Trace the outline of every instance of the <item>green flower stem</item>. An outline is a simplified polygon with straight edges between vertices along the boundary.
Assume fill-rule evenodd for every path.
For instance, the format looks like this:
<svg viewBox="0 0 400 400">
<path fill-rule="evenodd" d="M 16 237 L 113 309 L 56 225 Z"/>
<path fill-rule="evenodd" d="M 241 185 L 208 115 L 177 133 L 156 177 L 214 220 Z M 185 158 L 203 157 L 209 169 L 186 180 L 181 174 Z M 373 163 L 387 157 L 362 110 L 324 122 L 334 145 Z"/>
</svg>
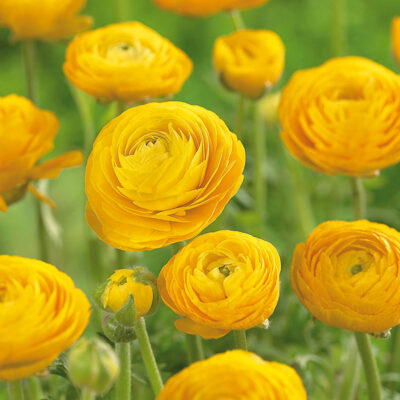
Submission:
<svg viewBox="0 0 400 400">
<path fill-rule="evenodd" d="M 128 343 L 116 343 L 115 348 L 120 364 L 120 372 L 115 385 L 114 400 L 131 400 L 131 345 L 128 341 Z"/>
<path fill-rule="evenodd" d="M 81 400 L 94 400 L 96 397 L 96 392 L 95 392 L 91 389 L 87 388 L 83 388 L 81 392 Z"/>
<path fill-rule="evenodd" d="M 358 332 L 354 332 L 354 333 L 359 351 L 363 364 L 365 373 L 368 390 L 369 398 L 371 400 L 382 400 L 382 396 L 381 387 L 378 369 L 377 364 L 372 351 L 372 348 L 369 336 L 365 333 Z"/>
<path fill-rule="evenodd" d="M 332 0 L 332 52 L 335 57 L 343 56 L 344 52 L 345 44 L 345 12 L 346 14 L 345 5 L 345 0 Z"/>
<path fill-rule="evenodd" d="M 266 135 L 265 128 L 262 117 L 260 114 L 256 105 L 254 105 L 253 115 L 254 123 L 253 131 L 254 133 L 253 152 L 254 164 L 254 190 L 255 208 L 258 219 L 259 232 L 257 232 L 257 236 L 262 236 L 262 230 L 266 223 L 267 191 L 267 185 L 265 177 L 265 171 L 264 171 L 266 159 Z"/>
<path fill-rule="evenodd" d="M 33 376 L 31 377 L 30 377 L 26 380 L 27 390 L 29 396 L 29 400 L 41 400 L 43 396 L 42 391 L 41 384 L 39 378 Z"/>
<path fill-rule="evenodd" d="M 233 333 L 234 334 L 235 346 L 237 349 L 248 350 L 247 344 L 246 331 L 244 330 L 234 330 Z"/>
<path fill-rule="evenodd" d="M 354 219 L 357 220 L 362 219 L 366 217 L 366 196 L 362 181 L 360 178 L 352 178 L 353 205 L 353 209 Z"/>
<path fill-rule="evenodd" d="M 400 370 L 400 326 L 395 326 L 397 327 L 392 328 L 391 335 L 391 347 L 389 363 L 388 368 L 388 373 L 395 373 Z M 391 381 L 388 386 L 391 391 L 395 390 L 397 383 L 396 381 Z"/>
<path fill-rule="evenodd" d="M 361 371 L 361 360 L 358 352 L 354 350 L 355 345 L 354 338 L 350 335 L 349 348 L 349 357 L 345 364 L 343 380 L 340 390 L 338 400 L 354 400 L 358 389 L 358 385 L 360 377 Z"/>
<path fill-rule="evenodd" d="M 149 338 L 146 328 L 144 317 L 140 317 L 135 326 L 135 330 L 143 360 L 151 386 L 156 397 L 159 394 L 163 386 L 162 380 L 153 352 Z"/>
<path fill-rule="evenodd" d="M 38 87 L 37 78 L 37 66 L 36 47 L 36 43 L 32 40 L 26 40 L 21 42 L 22 50 L 22 57 L 24 65 L 25 74 L 26 90 L 27 96 L 33 103 L 37 104 L 38 100 L 38 94 L 37 85 Z"/>
<path fill-rule="evenodd" d="M 128 0 L 114 0 L 115 4 L 115 8 L 117 19 L 119 22 L 123 22 L 131 20 L 130 13 L 130 5 L 132 2 Z"/>
<path fill-rule="evenodd" d="M 8 382 L 8 386 L 9 400 L 24 400 L 24 397 L 22 383 L 21 379 L 20 380 L 14 381 Z"/>
<path fill-rule="evenodd" d="M 38 102 L 37 66 L 36 47 L 36 43 L 31 40 L 26 40 L 21 42 L 22 50 L 22 56 L 25 72 L 26 90 L 27 96 L 36 106 Z M 49 261 L 49 254 L 45 226 L 41 206 L 41 202 L 37 199 L 36 212 L 38 234 L 39 258 L 43 261 Z"/>
<path fill-rule="evenodd" d="M 294 214 L 297 218 L 297 223 L 300 229 L 302 235 L 305 239 L 315 227 L 315 220 L 312 208 L 309 191 L 304 178 L 302 166 L 285 150 L 285 154 L 284 154 L 286 165 L 289 171 L 291 183 L 293 188 L 293 196 L 290 197 L 294 204 L 294 209 L 299 211 Z"/>
<path fill-rule="evenodd" d="M 93 115 L 93 109 L 94 103 L 92 98 L 81 90 L 70 84 L 70 90 L 73 97 L 79 113 L 82 122 L 84 133 L 84 141 L 83 145 L 84 153 L 86 158 L 88 157 L 91 151 L 94 140 L 96 136 L 96 128 Z"/>
<path fill-rule="evenodd" d="M 240 94 L 237 108 L 236 121 L 235 133 L 239 138 L 243 136 L 243 124 L 245 119 L 246 101 L 245 97 L 241 94 Z"/>
<path fill-rule="evenodd" d="M 199 335 L 195 335 L 185 334 L 186 349 L 187 351 L 188 361 L 190 365 L 194 362 L 199 361 L 204 359 L 204 353 L 202 341 L 201 337 Z"/>
<path fill-rule="evenodd" d="M 245 29 L 245 25 L 240 12 L 239 10 L 233 10 L 229 12 L 234 29 L 237 31 L 244 29 Z"/>
</svg>

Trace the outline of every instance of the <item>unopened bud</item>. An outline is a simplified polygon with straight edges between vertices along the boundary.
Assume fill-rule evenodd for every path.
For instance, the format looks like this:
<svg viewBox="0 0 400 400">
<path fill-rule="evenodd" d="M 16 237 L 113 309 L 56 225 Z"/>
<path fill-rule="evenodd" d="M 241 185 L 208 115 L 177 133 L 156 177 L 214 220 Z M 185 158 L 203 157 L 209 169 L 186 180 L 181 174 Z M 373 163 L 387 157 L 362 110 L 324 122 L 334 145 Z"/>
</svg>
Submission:
<svg viewBox="0 0 400 400">
<path fill-rule="evenodd" d="M 112 386 L 119 374 L 119 361 L 114 351 L 110 345 L 98 339 L 87 340 L 83 338 L 72 348 L 67 357 L 68 370 L 69 378 L 74 385 L 82 389 L 86 388 L 91 390 L 100 395 L 107 393 Z"/>
</svg>

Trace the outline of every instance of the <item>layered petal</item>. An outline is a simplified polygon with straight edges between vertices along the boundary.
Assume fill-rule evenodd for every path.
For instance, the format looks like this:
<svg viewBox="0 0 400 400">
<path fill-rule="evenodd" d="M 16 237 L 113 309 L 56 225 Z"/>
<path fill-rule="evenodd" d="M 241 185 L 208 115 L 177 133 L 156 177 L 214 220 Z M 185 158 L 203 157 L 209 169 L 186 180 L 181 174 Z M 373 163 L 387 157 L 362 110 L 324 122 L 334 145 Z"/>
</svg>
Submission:
<svg viewBox="0 0 400 400">
<path fill-rule="evenodd" d="M 250 98 L 257 98 L 261 96 L 267 88 L 273 86 L 280 77 L 284 68 L 285 48 L 280 38 L 276 33 L 266 30 L 240 30 L 229 35 L 218 38 L 215 43 L 213 53 L 214 66 L 222 81 L 229 89 L 236 91 Z"/>
<path fill-rule="evenodd" d="M 293 256 L 291 272 L 291 284 L 299 300 L 315 317 L 328 325 L 344 329 L 369 333 L 379 333 L 398 325 L 400 321 L 400 233 L 385 225 L 362 220 L 353 222 L 329 221 L 320 225 L 311 233 L 306 242 L 297 245 Z"/>
<path fill-rule="evenodd" d="M 294 369 L 286 365 L 275 362 L 268 362 L 263 360 L 255 354 L 239 350 L 235 350 L 215 355 L 206 360 L 196 362 L 169 379 L 156 400 L 167 400 L 171 399 L 178 400 L 212 400 L 216 399 L 243 400 L 306 400 L 307 396 L 302 381 Z"/>
<path fill-rule="evenodd" d="M 391 166 L 400 160 L 400 77 L 379 64 L 360 57 L 334 58 L 319 67 L 296 72 L 282 93 L 279 110 L 282 129 L 281 138 L 291 154 L 304 164 L 316 170 L 330 175 L 343 174 L 358 177 L 367 177 L 376 176 L 381 169 Z"/>
<path fill-rule="evenodd" d="M 114 24 L 79 35 L 69 44 L 63 69 L 66 76 L 77 87 L 98 99 L 105 101 L 119 100 L 124 103 L 135 103 L 145 99 L 174 94 L 178 92 L 192 71 L 192 63 L 186 54 L 175 46 L 168 40 L 153 30 L 138 22 L 127 22 Z"/>
<path fill-rule="evenodd" d="M 100 238 L 111 246 L 125 250 L 145 250 L 162 247 L 172 243 L 192 238 L 217 218 L 230 198 L 236 193 L 242 181 L 245 158 L 243 146 L 237 138 L 215 114 L 203 108 L 178 102 L 149 103 L 129 109 L 104 127 L 95 141 L 86 169 L 86 192 L 88 200 L 86 214 L 88 223 Z"/>
<path fill-rule="evenodd" d="M 2 0 L 0 3 L 0 20 L 1 24 L 7 26 L 18 39 L 33 39 L 58 40 L 87 29 L 92 25 L 92 21 L 91 17 L 77 15 L 84 6 L 87 0 L 41 0 L 39 5 L 37 0 Z"/>
<path fill-rule="evenodd" d="M 81 335 L 87 326 L 90 315 L 90 305 L 84 293 L 75 287 L 71 279 L 51 265 L 38 260 L 12 256 L 0 255 L 0 316 L 2 323 L 0 327 L 0 379 L 10 381 L 26 378 L 44 369 L 63 351 L 73 344 Z"/>
<path fill-rule="evenodd" d="M 38 193 L 33 186 L 29 186 L 31 181 L 43 178 L 56 178 L 62 169 L 82 164 L 83 158 L 80 151 L 73 151 L 38 165 L 38 160 L 53 148 L 53 142 L 59 126 L 58 118 L 51 112 L 39 109 L 28 99 L 15 95 L 10 95 L 0 99 L 0 195 L 1 199 L 0 212 L 8 210 L 6 206 L 21 200 L 25 195 L 28 188 L 37 196 Z"/>
<path fill-rule="evenodd" d="M 179 14 L 197 17 L 203 17 L 225 11 L 229 11 L 237 9 L 246 9 L 260 6 L 269 0 L 217 0 L 219 1 L 211 0 L 153 0 L 157 6 L 165 10 L 174 12 Z"/>
<path fill-rule="evenodd" d="M 185 318 L 176 320 L 175 326 L 180 330 L 190 334 L 197 334 L 205 338 L 215 338 L 223 336 L 232 330 L 248 329 L 262 324 L 274 312 L 279 296 L 280 259 L 276 249 L 269 243 L 244 233 L 231 231 L 219 231 L 199 236 L 182 249 L 164 266 L 159 275 L 157 283 L 163 302 L 175 312 Z"/>
</svg>

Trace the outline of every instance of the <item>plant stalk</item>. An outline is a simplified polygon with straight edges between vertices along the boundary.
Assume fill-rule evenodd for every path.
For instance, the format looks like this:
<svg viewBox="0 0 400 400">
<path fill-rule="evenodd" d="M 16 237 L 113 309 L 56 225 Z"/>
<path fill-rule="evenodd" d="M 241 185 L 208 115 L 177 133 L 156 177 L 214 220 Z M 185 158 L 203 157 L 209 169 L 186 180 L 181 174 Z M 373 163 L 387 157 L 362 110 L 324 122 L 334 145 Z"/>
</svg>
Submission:
<svg viewBox="0 0 400 400">
<path fill-rule="evenodd" d="M 81 400 L 94 400 L 96 397 L 96 393 L 91 389 L 87 388 L 83 388 L 81 392 Z"/>
<path fill-rule="evenodd" d="M 245 25 L 240 12 L 239 10 L 232 10 L 229 12 L 234 29 L 237 31 L 244 29 L 245 29 Z"/>
<path fill-rule="evenodd" d="M 366 196 L 362 181 L 360 178 L 352 178 L 353 204 L 353 211 L 354 219 L 357 220 L 362 219 L 366 217 Z"/>
<path fill-rule="evenodd" d="M 244 330 L 234 330 L 233 333 L 234 334 L 235 346 L 237 349 L 248 350 L 246 334 L 246 331 Z"/>
<path fill-rule="evenodd" d="M 115 387 L 114 398 L 116 400 L 131 400 L 131 345 L 128 341 L 128 343 L 115 343 L 115 349 L 120 362 L 120 373 L 117 379 Z"/>
<path fill-rule="evenodd" d="M 354 333 L 359 351 L 363 364 L 365 373 L 368 390 L 369 398 L 371 400 L 382 400 L 382 394 L 379 374 L 377 364 L 374 356 L 372 350 L 372 348 L 369 336 L 365 333 L 359 332 L 354 332 Z"/>
<path fill-rule="evenodd" d="M 22 384 L 22 380 L 18 380 L 16 381 L 12 381 L 8 382 L 8 386 L 9 400 L 24 400 L 24 396 Z"/>
<path fill-rule="evenodd" d="M 187 350 L 188 360 L 189 364 L 192 364 L 194 362 L 199 361 L 204 359 L 204 352 L 201 338 L 199 335 L 195 335 L 185 334 L 186 350 Z"/>
<path fill-rule="evenodd" d="M 151 345 L 147 331 L 145 321 L 143 317 L 138 319 L 135 328 L 136 334 L 142 356 L 143 362 L 145 366 L 149 380 L 155 396 L 158 396 L 163 386 L 163 383 Z"/>
</svg>

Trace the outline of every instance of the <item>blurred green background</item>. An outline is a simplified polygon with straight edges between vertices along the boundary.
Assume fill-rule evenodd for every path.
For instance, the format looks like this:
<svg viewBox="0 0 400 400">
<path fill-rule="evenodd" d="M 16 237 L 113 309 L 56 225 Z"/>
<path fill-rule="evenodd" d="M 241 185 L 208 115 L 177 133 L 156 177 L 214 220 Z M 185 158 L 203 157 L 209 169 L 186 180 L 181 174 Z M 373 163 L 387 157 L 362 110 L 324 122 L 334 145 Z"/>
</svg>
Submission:
<svg viewBox="0 0 400 400">
<path fill-rule="evenodd" d="M 295 244 L 303 240 L 313 226 L 327 219 L 352 219 L 350 180 L 345 177 L 328 177 L 306 169 L 286 153 L 279 138 L 279 126 L 267 125 L 267 161 L 264 167 L 268 193 L 266 226 L 260 231 L 253 208 L 252 163 L 251 147 L 253 136 L 252 120 L 247 118 L 242 138 L 248 151 L 245 182 L 240 192 L 225 211 L 222 217 L 229 228 L 260 235 L 278 248 L 282 260 L 281 297 L 268 331 L 255 328 L 248 332 L 249 348 L 268 360 L 275 360 L 294 365 L 303 378 L 310 400 L 336 400 L 348 357 L 348 334 L 313 321 L 310 314 L 300 305 L 290 287 L 289 274 L 291 255 Z M 205 19 L 186 18 L 159 10 L 148 0 L 132 0 L 125 20 L 139 20 L 168 38 L 190 56 L 194 63 L 194 72 L 175 99 L 203 106 L 217 113 L 234 130 L 238 96 L 221 87 L 213 70 L 211 57 L 213 44 L 217 36 L 233 32 L 230 16 L 223 14 Z M 247 27 L 272 29 L 281 36 L 286 47 L 286 67 L 283 77 L 274 91 L 278 91 L 296 70 L 320 64 L 332 56 L 332 0 L 272 0 L 261 8 L 242 12 Z M 112 249 L 102 243 L 98 270 L 90 266 L 87 242 L 88 230 L 84 217 L 84 166 L 62 172 L 57 180 L 48 182 L 48 194 L 57 204 L 54 215 L 60 226 L 59 242 L 51 240 L 51 261 L 68 274 L 89 295 L 94 287 L 116 267 Z M 83 147 L 83 128 L 70 88 L 62 72 L 66 43 L 42 43 L 38 44 L 40 95 L 40 106 L 56 113 L 61 123 L 52 156 Z M 370 1 L 362 0 L 347 0 L 345 54 L 365 56 L 394 70 L 398 69 L 390 53 L 390 20 L 400 12 L 399 0 Z M 10 207 L 8 212 L 0 215 L 0 253 L 38 258 L 38 246 L 34 199 L 29 194 L 23 201 Z M 155 352 L 165 379 L 187 365 L 184 338 L 173 326 L 174 315 L 164 305 L 147 321 Z M 369 219 L 387 224 L 400 231 L 400 165 L 382 171 L 380 177 L 366 181 Z M 13 93 L 26 94 L 20 44 L 9 42 L 9 31 L 0 28 L 0 97 Z M 400 360 L 392 357 L 393 340 L 373 340 L 374 346 L 379 348 L 379 362 L 387 399 L 400 398 L 395 389 L 399 382 Z M 93 15 L 96 28 L 118 21 L 113 1 L 89 0 L 84 13 Z M 172 247 L 143 253 L 141 262 L 156 274 L 173 253 Z M 138 398 L 151 398 L 137 345 L 134 344 L 134 369 Z M 228 335 L 221 340 L 203 341 L 207 355 L 233 347 L 233 338 Z M 98 131 L 112 116 L 113 108 L 91 103 Z M 53 399 L 61 399 L 68 382 L 54 377 L 44 381 Z M 95 310 L 87 335 L 93 335 L 100 330 L 100 314 Z M 366 388 L 363 380 L 356 399 L 365 399 Z M 0 383 L 0 399 L 7 399 L 4 387 Z"/>
</svg>

